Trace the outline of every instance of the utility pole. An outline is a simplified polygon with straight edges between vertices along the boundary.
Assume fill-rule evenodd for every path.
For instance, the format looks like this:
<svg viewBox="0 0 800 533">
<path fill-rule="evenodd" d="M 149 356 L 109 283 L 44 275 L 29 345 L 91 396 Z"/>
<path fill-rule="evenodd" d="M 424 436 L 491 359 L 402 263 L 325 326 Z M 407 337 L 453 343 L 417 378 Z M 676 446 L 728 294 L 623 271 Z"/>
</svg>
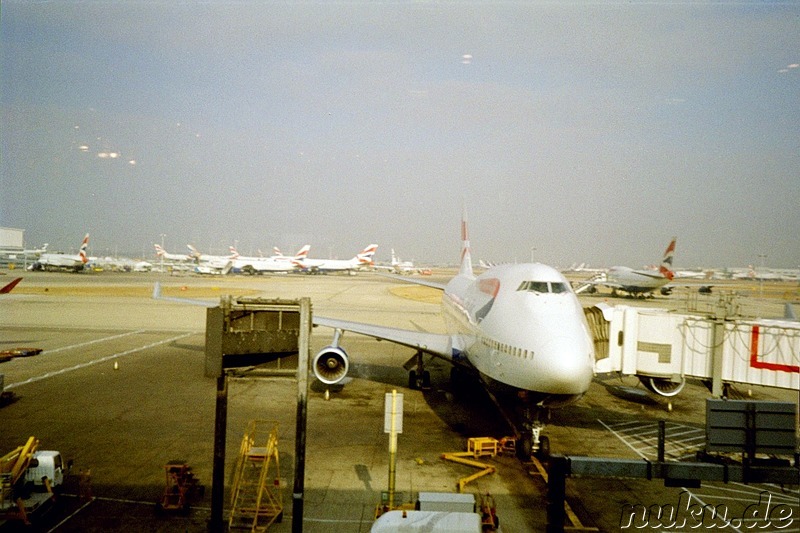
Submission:
<svg viewBox="0 0 800 533">
<path fill-rule="evenodd" d="M 160 270 L 163 275 L 164 269 L 164 258 L 163 253 L 160 256 Z M 161 235 L 160 233 L 161 241 L 161 246 L 162 252 L 163 252 L 164 248 L 164 239 L 167 235 L 162 233 Z"/>
</svg>

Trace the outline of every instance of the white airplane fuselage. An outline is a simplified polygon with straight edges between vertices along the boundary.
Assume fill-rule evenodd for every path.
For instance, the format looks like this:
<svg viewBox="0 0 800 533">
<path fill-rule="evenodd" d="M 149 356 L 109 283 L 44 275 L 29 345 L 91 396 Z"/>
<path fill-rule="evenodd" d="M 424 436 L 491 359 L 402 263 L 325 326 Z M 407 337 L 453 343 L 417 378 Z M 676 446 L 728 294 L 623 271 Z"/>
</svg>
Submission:
<svg viewBox="0 0 800 533">
<path fill-rule="evenodd" d="M 561 404 L 578 398 L 586 392 L 593 377 L 594 347 L 582 307 L 567 281 L 557 270 L 543 264 L 519 264 L 494 267 L 478 276 L 458 275 L 447 284 L 442 302 L 447 329 L 455 338 L 454 352 L 459 350 L 478 371 L 489 385 L 500 385 L 532 393 L 544 405 Z"/>
<path fill-rule="evenodd" d="M 606 280 L 610 283 L 618 284 L 620 289 L 632 294 L 652 292 L 668 284 L 671 280 L 663 274 L 657 270 L 635 270 L 628 267 L 618 266 L 609 269 Z"/>
<path fill-rule="evenodd" d="M 38 262 L 43 265 L 54 267 L 72 269 L 76 268 L 83 269 L 84 263 L 79 255 L 69 254 L 57 254 L 50 253 L 41 255 Z"/>
<path fill-rule="evenodd" d="M 296 269 L 291 257 L 283 257 L 279 258 L 271 257 L 264 258 L 260 257 L 246 257 L 240 256 L 233 260 L 233 269 L 253 273 L 262 272 L 290 272 Z"/>
</svg>

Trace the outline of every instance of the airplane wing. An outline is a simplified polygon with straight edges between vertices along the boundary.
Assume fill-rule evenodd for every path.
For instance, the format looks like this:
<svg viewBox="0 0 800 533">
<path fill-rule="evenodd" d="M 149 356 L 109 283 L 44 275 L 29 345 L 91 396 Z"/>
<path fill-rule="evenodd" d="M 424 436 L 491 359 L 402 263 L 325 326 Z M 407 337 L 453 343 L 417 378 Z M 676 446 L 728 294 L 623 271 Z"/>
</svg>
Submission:
<svg viewBox="0 0 800 533">
<path fill-rule="evenodd" d="M 447 359 L 453 359 L 452 340 L 449 335 L 415 331 L 343 320 L 313 315 L 312 320 L 314 325 L 328 327 L 356 333 L 377 339 L 389 341 Z"/>
<path fill-rule="evenodd" d="M 449 335 L 407 330 L 402 329 L 317 316 L 311 318 L 315 326 L 323 326 L 352 332 L 372 337 L 379 340 L 386 340 L 449 360 L 454 359 L 454 352 L 461 351 L 454 338 Z M 376 275 L 393 279 L 403 282 L 425 286 L 440 290 L 445 290 L 445 284 L 425 280 L 415 279 L 397 275 L 376 273 Z"/>
<path fill-rule="evenodd" d="M 425 286 L 444 291 L 446 288 L 446 284 L 422 279 L 412 278 L 396 275 L 386 274 L 375 272 L 376 275 L 392 279 L 406 283 L 415 284 Z"/>
<path fill-rule="evenodd" d="M 333 328 L 360 334 L 380 340 L 385 340 L 428 353 L 448 360 L 453 358 L 453 343 L 450 335 L 422 332 L 349 321 L 313 315 L 312 319 L 313 325 Z M 160 283 L 156 282 L 152 295 L 153 299 L 207 307 L 216 307 L 220 302 L 215 302 L 179 297 L 169 297 L 162 295 Z"/>
</svg>

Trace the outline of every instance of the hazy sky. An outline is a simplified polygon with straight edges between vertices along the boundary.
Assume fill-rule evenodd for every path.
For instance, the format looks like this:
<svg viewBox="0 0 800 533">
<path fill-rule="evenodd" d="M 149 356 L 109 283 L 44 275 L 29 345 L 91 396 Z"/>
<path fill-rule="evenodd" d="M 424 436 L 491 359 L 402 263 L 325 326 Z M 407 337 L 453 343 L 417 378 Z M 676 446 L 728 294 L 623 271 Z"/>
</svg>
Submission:
<svg viewBox="0 0 800 533">
<path fill-rule="evenodd" d="M 404 260 L 457 261 L 462 205 L 468 210 L 473 256 L 495 261 L 534 260 L 562 266 L 577 263 L 638 266 L 658 261 L 671 236 L 678 236 L 675 267 L 765 265 L 798 268 L 800 257 L 800 2 L 408 2 L 120 1 L 43 2 L 2 0 L 0 15 L 0 107 L 0 226 L 25 229 L 26 244 L 75 252 L 84 233 L 91 232 L 90 254 L 152 254 L 154 242 L 181 253 L 189 241 L 205 252 L 220 253 L 235 242 L 245 254 L 278 246 L 288 252 L 310 242 L 312 257 L 350 257 L 372 241 L 379 244 L 377 259 L 387 260 L 392 246 Z"/>
</svg>

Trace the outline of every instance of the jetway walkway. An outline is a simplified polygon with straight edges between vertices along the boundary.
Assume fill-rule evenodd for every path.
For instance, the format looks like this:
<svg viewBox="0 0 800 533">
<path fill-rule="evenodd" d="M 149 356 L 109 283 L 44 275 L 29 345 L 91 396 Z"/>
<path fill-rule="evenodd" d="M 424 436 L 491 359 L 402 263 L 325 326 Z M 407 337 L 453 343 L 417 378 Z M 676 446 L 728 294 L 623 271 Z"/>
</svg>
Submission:
<svg viewBox="0 0 800 533">
<path fill-rule="evenodd" d="M 595 340 L 597 373 L 618 373 L 637 376 L 652 391 L 667 397 L 675 396 L 682 388 L 686 378 L 695 378 L 712 383 L 712 394 L 717 397 L 725 396 L 729 384 L 759 385 L 800 391 L 800 322 L 789 320 L 730 318 L 725 313 L 704 315 L 672 312 L 662 309 L 622 306 L 610 306 L 602 304 L 585 310 Z"/>
</svg>

